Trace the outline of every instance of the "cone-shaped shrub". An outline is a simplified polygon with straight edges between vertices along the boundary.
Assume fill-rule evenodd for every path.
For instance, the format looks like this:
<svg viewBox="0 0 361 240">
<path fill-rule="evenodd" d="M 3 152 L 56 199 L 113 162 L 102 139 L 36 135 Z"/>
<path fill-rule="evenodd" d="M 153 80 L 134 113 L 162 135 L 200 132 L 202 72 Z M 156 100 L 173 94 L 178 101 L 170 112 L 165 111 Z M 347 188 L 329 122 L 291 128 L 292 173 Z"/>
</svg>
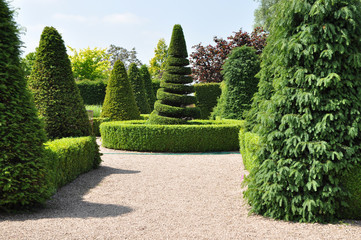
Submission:
<svg viewBox="0 0 361 240">
<path fill-rule="evenodd" d="M 244 45 L 243 47 L 235 48 L 227 58 L 224 64 L 222 73 L 224 77 L 224 81 L 222 83 L 222 93 L 212 115 L 212 118 L 237 119 L 242 119 L 244 111 L 249 109 L 251 104 L 251 100 L 257 89 L 258 80 L 255 76 L 260 69 L 260 61 L 255 49 Z"/>
<path fill-rule="evenodd" d="M 64 43 L 61 36 L 54 27 L 45 27 L 41 36 L 39 46 L 37 49 L 36 58 L 32 72 L 29 79 L 29 86 L 34 95 L 35 102 L 40 114 L 43 118 L 45 123 L 45 129 L 49 138 L 53 139 L 58 138 L 69 137 L 86 136 L 91 134 L 91 128 L 81 95 L 73 77 L 70 60 L 69 60 Z"/>
<path fill-rule="evenodd" d="M 105 118 L 109 118 L 112 120 L 125 120 L 140 119 L 140 113 L 137 105 L 135 99 L 127 74 L 124 64 L 119 60 L 117 60 L 114 65 L 111 74 L 110 78 L 107 85 L 106 93 L 102 109 L 101 117 Z"/>
<path fill-rule="evenodd" d="M 13 13 L 10 9 L 6 1 L 0 0 L 0 42 L 0 122 L 0 210 L 9 210 L 30 207 L 39 203 L 43 203 L 49 196 L 46 167 L 44 157 L 45 149 L 42 143 L 46 142 L 44 129 L 37 117 L 36 109 L 26 85 L 26 81 L 23 75 L 20 64 L 20 53 L 19 49 L 21 43 L 18 36 L 19 32 L 13 19 Z"/>
<path fill-rule="evenodd" d="M 252 207 L 252 211 L 272 218 L 310 222 L 323 222 L 336 220 L 348 193 L 339 177 L 356 164 L 360 164 L 361 156 L 361 90 L 361 2 L 357 0 L 344 1 L 340 0 L 281 0 L 275 10 L 275 17 L 270 28 L 270 36 L 263 55 L 263 61 L 260 74 L 260 91 L 254 104 L 253 117 L 257 120 L 252 123 L 253 130 L 260 135 L 260 149 L 257 153 L 260 165 L 247 179 L 248 185 L 245 195 Z"/>
<path fill-rule="evenodd" d="M 157 92 L 157 100 L 154 106 L 154 110 L 150 116 L 149 122 L 153 124 L 185 124 L 188 120 L 198 118 L 200 117 L 200 110 L 196 107 L 190 107 L 188 106 L 196 103 L 196 97 L 189 95 L 194 92 L 194 87 L 190 84 L 193 80 L 191 76 L 191 68 L 187 66 L 189 65 L 187 50 L 182 28 L 180 25 L 175 25 L 173 29 L 171 40 L 168 51 L 168 56 L 164 73 L 162 77 L 160 88 Z"/>
<path fill-rule="evenodd" d="M 131 63 L 128 70 L 128 75 L 133 91 L 137 105 L 139 108 L 141 114 L 148 114 L 151 112 L 149 103 L 148 102 L 145 87 L 144 81 L 136 64 L 135 63 Z"/>
<path fill-rule="evenodd" d="M 139 70 L 140 72 L 141 78 L 143 79 L 146 93 L 148 104 L 149 102 L 150 110 L 152 111 L 154 107 L 154 103 L 156 99 L 154 89 L 153 91 L 153 86 L 150 74 L 146 65 L 142 65 Z"/>
</svg>

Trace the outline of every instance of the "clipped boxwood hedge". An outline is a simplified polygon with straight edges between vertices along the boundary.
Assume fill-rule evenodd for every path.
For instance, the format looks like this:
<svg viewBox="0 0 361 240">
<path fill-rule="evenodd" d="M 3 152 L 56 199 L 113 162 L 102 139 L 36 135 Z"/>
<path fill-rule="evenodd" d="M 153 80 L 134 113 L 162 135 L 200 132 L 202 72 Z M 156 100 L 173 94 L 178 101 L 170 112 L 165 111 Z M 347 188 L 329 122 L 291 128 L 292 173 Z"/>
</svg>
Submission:
<svg viewBox="0 0 361 240">
<path fill-rule="evenodd" d="M 103 146 L 109 148 L 136 151 L 163 152 L 200 152 L 223 151 L 234 151 L 239 149 L 238 135 L 240 128 L 244 126 L 244 121 L 232 120 L 215 121 L 197 120 L 188 121 L 191 124 L 183 125 L 159 125 L 145 124 L 146 120 L 140 120 L 136 121 L 128 121 L 108 122 L 101 124 L 100 129 Z"/>
<path fill-rule="evenodd" d="M 350 198 L 346 201 L 349 206 L 341 209 L 340 218 L 347 219 L 361 220 L 361 166 L 356 166 L 348 172 L 343 174 L 340 178 L 344 188 L 350 192 L 351 194 Z M 256 134 L 251 132 L 247 132 L 243 129 L 241 129 L 239 134 L 240 146 L 240 152 L 242 156 L 244 167 L 251 173 L 257 167 L 260 165 L 256 153 L 259 148 L 259 136 Z"/>
<path fill-rule="evenodd" d="M 85 105 L 102 105 L 105 97 L 106 89 L 107 85 L 105 81 L 103 80 L 89 80 L 85 79 L 76 83 L 79 89 Z"/>
<path fill-rule="evenodd" d="M 47 152 L 48 163 L 48 167 L 53 187 L 56 189 L 69 183 L 79 176 L 81 174 L 90 171 L 90 170 L 98 167 L 101 161 L 98 146 L 94 137 L 87 136 L 89 137 L 66 138 L 50 141 L 45 144 Z"/>
<path fill-rule="evenodd" d="M 199 109 L 200 107 L 201 115 L 201 119 L 209 119 L 210 116 L 213 109 L 217 104 L 217 100 L 220 96 L 222 92 L 220 87 L 220 83 L 200 83 L 194 85 L 195 91 L 195 95 L 197 99 L 196 105 Z"/>
</svg>

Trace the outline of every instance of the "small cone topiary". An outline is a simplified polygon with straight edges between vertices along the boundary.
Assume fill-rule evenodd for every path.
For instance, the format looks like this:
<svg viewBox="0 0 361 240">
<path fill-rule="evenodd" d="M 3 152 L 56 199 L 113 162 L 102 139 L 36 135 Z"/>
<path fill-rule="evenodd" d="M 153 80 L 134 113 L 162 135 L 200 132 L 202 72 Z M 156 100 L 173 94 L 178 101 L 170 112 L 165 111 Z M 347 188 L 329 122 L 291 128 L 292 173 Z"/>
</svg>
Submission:
<svg viewBox="0 0 361 240">
<path fill-rule="evenodd" d="M 43 203 L 52 194 L 49 190 L 45 157 L 45 149 L 43 145 L 46 140 L 45 132 L 41 123 L 37 116 L 37 112 L 30 93 L 27 88 L 25 79 L 22 72 L 20 62 L 20 47 L 21 43 L 18 36 L 19 32 L 13 18 L 13 12 L 6 1 L 0 0 L 0 42 L 0 123 L 0 210 L 8 211 L 31 207 Z"/>
<path fill-rule="evenodd" d="M 150 74 L 146 65 L 142 65 L 140 68 L 140 74 L 142 79 L 143 79 L 146 92 L 147 99 L 150 107 L 151 112 L 152 111 L 154 107 L 154 103 L 156 99 L 155 93 L 153 89 L 153 86 Z"/>
<path fill-rule="evenodd" d="M 160 87 L 157 92 L 157 100 L 154 106 L 154 111 L 150 114 L 149 123 L 154 124 L 184 124 L 188 122 L 186 121 L 200 117 L 200 110 L 196 107 L 188 107 L 196 103 L 196 97 L 189 94 L 194 93 L 194 87 L 190 84 L 193 80 L 191 76 L 191 68 L 186 66 L 189 65 L 187 49 L 182 28 L 180 25 L 174 25 L 171 41 L 168 52 L 168 56 L 164 74 L 163 74 Z"/>
<path fill-rule="evenodd" d="M 29 78 L 29 86 L 33 93 L 35 102 L 41 117 L 44 119 L 47 136 L 51 139 L 70 137 L 86 136 L 91 134 L 91 128 L 87 113 L 80 93 L 74 79 L 69 58 L 68 57 L 64 43 L 61 36 L 55 28 L 51 27 L 45 27 L 41 36 L 40 42 L 36 54 L 36 58 L 32 72 Z"/>
<path fill-rule="evenodd" d="M 127 74 L 124 64 L 119 60 L 117 60 L 114 65 L 111 74 L 110 78 L 107 85 L 106 93 L 101 113 L 101 117 L 105 118 L 109 118 L 112 120 L 125 120 L 140 119 L 140 113 L 136 103 L 135 99 Z"/>
<path fill-rule="evenodd" d="M 131 63 L 128 70 L 128 75 L 133 91 L 137 105 L 139 108 L 141 114 L 148 114 L 151 112 L 149 104 L 147 99 L 144 81 L 141 76 L 140 73 L 139 69 L 135 63 Z"/>
</svg>

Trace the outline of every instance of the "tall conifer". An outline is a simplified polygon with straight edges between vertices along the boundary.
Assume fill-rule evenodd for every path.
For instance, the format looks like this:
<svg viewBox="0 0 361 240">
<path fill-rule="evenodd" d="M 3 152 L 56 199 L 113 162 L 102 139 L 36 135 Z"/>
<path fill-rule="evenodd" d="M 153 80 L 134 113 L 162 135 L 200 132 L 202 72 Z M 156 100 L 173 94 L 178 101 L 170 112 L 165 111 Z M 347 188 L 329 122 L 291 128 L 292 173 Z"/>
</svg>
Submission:
<svg viewBox="0 0 361 240">
<path fill-rule="evenodd" d="M 149 114 L 151 111 L 148 101 L 145 88 L 144 80 L 141 76 L 140 72 L 136 64 L 135 63 L 131 63 L 128 70 L 128 74 L 129 80 L 131 84 L 135 98 L 136 102 L 141 114 Z"/>
</svg>

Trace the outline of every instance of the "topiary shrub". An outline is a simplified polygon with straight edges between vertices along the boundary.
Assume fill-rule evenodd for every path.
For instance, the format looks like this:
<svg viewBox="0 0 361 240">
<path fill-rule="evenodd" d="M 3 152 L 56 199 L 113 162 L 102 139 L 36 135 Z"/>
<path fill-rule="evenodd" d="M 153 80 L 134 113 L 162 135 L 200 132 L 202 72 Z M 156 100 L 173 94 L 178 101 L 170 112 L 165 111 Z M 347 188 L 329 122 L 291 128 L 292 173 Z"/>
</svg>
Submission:
<svg viewBox="0 0 361 240">
<path fill-rule="evenodd" d="M 102 105 L 105 97 L 106 89 L 107 84 L 102 80 L 84 80 L 76 82 L 77 86 L 78 87 L 82 98 L 85 105 Z"/>
<path fill-rule="evenodd" d="M 45 128 L 47 135 L 50 139 L 69 137 L 86 136 L 91 134 L 91 128 L 86 110 L 78 88 L 75 83 L 71 68 L 71 64 L 67 54 L 65 46 L 61 36 L 54 27 L 45 27 L 42 33 L 39 45 L 37 49 L 36 58 L 28 83 L 30 88 L 34 95 L 34 101 L 45 123 Z"/>
<path fill-rule="evenodd" d="M 156 91 L 153 90 L 153 86 L 150 74 L 146 65 L 142 65 L 139 70 L 141 78 L 142 78 L 144 83 L 147 99 L 148 103 L 150 107 L 150 111 L 152 111 L 154 107 L 154 103 L 156 99 L 155 94 Z"/>
<path fill-rule="evenodd" d="M 257 90 L 258 79 L 254 77 L 260 69 L 260 61 L 255 49 L 247 46 L 243 46 L 234 49 L 224 63 L 222 73 L 224 77 L 224 81 L 222 83 L 222 93 L 216 106 L 211 116 L 214 119 L 218 118 L 231 119 L 242 119 L 244 111 L 249 109 L 251 104 L 251 100 L 254 94 Z"/>
<path fill-rule="evenodd" d="M 361 154 L 361 115 L 360 83 L 361 51 L 361 2 L 357 0 L 342 1 L 338 0 L 314 1 L 282 0 L 275 7 L 275 17 L 270 27 L 270 34 L 266 48 L 264 49 L 259 84 L 261 90 L 256 99 L 253 114 L 253 121 L 250 126 L 254 133 L 259 134 L 260 148 L 256 154 L 261 164 L 253 176 L 247 179 L 248 187 L 244 195 L 252 207 L 252 211 L 273 218 L 305 222 L 327 222 L 337 220 L 351 191 L 343 186 L 340 175 L 360 164 Z"/>
<path fill-rule="evenodd" d="M 131 63 L 128 70 L 129 81 L 130 81 L 134 94 L 137 105 L 140 111 L 140 113 L 144 114 L 148 114 L 151 112 L 150 107 L 148 102 L 145 88 L 144 79 L 141 77 L 140 72 L 136 64 L 135 63 Z"/>
<path fill-rule="evenodd" d="M 221 90 L 220 85 L 219 83 L 200 83 L 198 84 L 194 84 L 195 94 L 197 100 L 196 105 L 200 110 L 201 118 L 202 119 L 208 119 L 210 116 L 213 109 L 217 104 L 217 100 L 221 94 Z"/>
<path fill-rule="evenodd" d="M 37 117 L 36 109 L 30 94 L 26 87 L 26 81 L 23 75 L 20 64 L 20 50 L 21 43 L 18 36 L 19 31 L 13 17 L 14 12 L 10 10 L 7 1 L 0 0 L 0 37 L 1 41 L 0 48 L 0 143 L 0 210 L 8 211 L 31 207 L 45 202 L 51 194 L 48 183 L 46 164 L 43 144 L 46 140 L 44 129 L 40 121 Z"/>
<path fill-rule="evenodd" d="M 346 219 L 350 219 L 361 220 L 361 167 L 360 165 L 356 165 L 349 171 L 343 174 L 341 178 L 340 179 L 341 184 L 342 182 L 343 189 L 347 189 L 345 190 L 350 193 L 350 196 L 346 199 L 347 206 L 343 207 L 341 210 L 341 217 Z"/>
<path fill-rule="evenodd" d="M 253 171 L 258 168 L 260 164 L 259 162 L 256 154 L 260 147 L 259 140 L 259 136 L 256 134 L 251 132 L 247 132 L 244 128 L 240 130 L 239 134 L 240 148 L 240 152 L 242 156 L 243 162 L 245 169 L 249 171 L 252 175 Z"/>
<path fill-rule="evenodd" d="M 131 85 L 128 78 L 124 64 L 119 60 L 117 60 L 114 65 L 111 74 L 110 78 L 107 85 L 106 94 L 101 114 L 101 118 L 108 118 L 111 120 L 123 120 L 140 119 L 140 113 L 138 108 L 136 102 L 132 89 Z"/>
<path fill-rule="evenodd" d="M 185 124 L 188 120 L 198 118 L 200 117 L 200 110 L 195 107 L 188 107 L 188 106 L 196 103 L 196 97 L 189 94 L 194 93 L 194 86 L 189 85 L 193 80 L 191 76 L 191 68 L 186 66 L 188 66 L 190 62 L 186 59 L 188 55 L 182 28 L 180 25 L 174 25 L 172 36 L 168 52 L 168 56 L 164 74 L 163 74 L 160 86 L 161 87 L 157 92 L 157 100 L 154 106 L 154 111 L 150 114 L 149 123 L 156 124 Z"/>
</svg>

